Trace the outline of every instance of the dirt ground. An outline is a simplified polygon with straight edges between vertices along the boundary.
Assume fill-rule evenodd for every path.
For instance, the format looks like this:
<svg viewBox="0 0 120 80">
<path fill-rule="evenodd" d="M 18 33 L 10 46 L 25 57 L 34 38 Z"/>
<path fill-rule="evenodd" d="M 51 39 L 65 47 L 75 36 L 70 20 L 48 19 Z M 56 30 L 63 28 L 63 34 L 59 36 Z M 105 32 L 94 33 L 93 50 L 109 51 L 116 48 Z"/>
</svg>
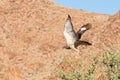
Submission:
<svg viewBox="0 0 120 80">
<path fill-rule="evenodd" d="M 89 64 L 91 63 L 91 59 L 98 53 L 106 49 L 111 48 L 119 48 L 120 46 L 120 14 L 119 10 L 115 15 L 100 14 L 96 13 L 92 13 L 82 10 L 77 10 L 69 8 L 64 7 L 54 3 L 54 2 L 47 0 L 1 0 L 0 3 L 0 80 L 59 80 L 58 78 L 54 77 L 53 77 L 56 70 L 57 70 L 58 66 L 63 65 L 62 62 L 65 57 L 69 55 L 70 57 L 71 55 L 70 60 L 84 60 L 84 63 Z M 73 24 L 76 31 L 83 25 L 87 23 L 91 23 L 92 24 L 92 28 L 83 35 L 81 40 L 86 41 L 92 44 L 91 46 L 85 45 L 81 45 L 77 47 L 80 51 L 79 53 L 72 50 L 67 50 L 62 48 L 66 43 L 65 39 L 63 35 L 64 25 L 68 14 L 70 14 L 71 15 Z"/>
</svg>

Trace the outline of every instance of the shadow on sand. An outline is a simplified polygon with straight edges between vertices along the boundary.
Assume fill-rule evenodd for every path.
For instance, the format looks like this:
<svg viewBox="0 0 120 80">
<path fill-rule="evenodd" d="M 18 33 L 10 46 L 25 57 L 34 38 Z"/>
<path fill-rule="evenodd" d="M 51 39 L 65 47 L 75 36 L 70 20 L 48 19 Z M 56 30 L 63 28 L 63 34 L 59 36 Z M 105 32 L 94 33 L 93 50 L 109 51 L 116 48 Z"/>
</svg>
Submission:
<svg viewBox="0 0 120 80">
<path fill-rule="evenodd" d="M 93 44 L 88 42 L 88 41 L 78 41 L 75 46 L 76 48 L 81 45 L 91 46 Z M 67 46 L 63 46 L 63 48 L 68 49 L 72 49 L 70 47 L 66 45 Z"/>
<path fill-rule="evenodd" d="M 76 47 L 76 48 L 81 45 L 91 46 L 93 44 L 88 42 L 89 41 L 81 41 L 81 40 L 77 42 Z"/>
</svg>

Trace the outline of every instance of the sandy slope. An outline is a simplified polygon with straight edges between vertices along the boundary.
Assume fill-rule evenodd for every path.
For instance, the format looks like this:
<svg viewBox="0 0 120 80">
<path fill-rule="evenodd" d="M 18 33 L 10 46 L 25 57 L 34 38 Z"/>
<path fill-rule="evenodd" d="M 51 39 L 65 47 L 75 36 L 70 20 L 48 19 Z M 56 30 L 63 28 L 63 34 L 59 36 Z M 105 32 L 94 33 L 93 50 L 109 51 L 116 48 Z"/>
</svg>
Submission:
<svg viewBox="0 0 120 80">
<path fill-rule="evenodd" d="M 53 3 L 52 1 L 46 0 L 3 0 L 1 1 L 0 2 L 0 80 L 50 80 L 50 77 L 54 75 L 53 72 L 62 61 L 65 57 L 65 56 L 73 54 L 75 56 L 78 56 L 80 60 L 86 58 L 85 63 L 89 63 L 91 58 L 92 57 L 97 53 L 105 49 L 105 48 L 116 47 L 120 47 L 120 12 L 119 12 L 113 16 L 101 14 L 94 13 L 90 13 L 82 10 L 78 10 L 70 9 L 63 7 Z M 63 34 L 63 30 L 64 24 L 68 14 L 70 14 L 72 18 L 73 24 L 76 30 L 77 30 L 83 25 L 87 23 L 91 23 L 92 25 L 92 29 L 86 32 L 82 38 L 82 40 L 92 43 L 92 45 L 91 46 L 81 45 L 77 48 L 81 50 L 79 51 L 81 52 L 77 53 L 71 50 L 66 50 L 62 48 L 65 44 L 65 40 Z M 52 78 L 52 80 L 56 80 L 54 79 Z M 78 54 L 83 54 L 81 55 Z"/>
</svg>

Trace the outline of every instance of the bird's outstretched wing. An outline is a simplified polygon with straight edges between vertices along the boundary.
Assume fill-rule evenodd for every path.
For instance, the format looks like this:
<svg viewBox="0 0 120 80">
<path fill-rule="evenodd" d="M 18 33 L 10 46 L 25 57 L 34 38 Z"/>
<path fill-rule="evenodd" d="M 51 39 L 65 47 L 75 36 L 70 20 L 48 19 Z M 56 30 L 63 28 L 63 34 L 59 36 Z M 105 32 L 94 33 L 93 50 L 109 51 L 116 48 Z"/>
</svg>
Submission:
<svg viewBox="0 0 120 80">
<path fill-rule="evenodd" d="M 80 39 L 84 32 L 90 29 L 92 25 L 89 23 L 88 23 L 84 25 L 77 31 L 77 35 L 78 39 Z"/>
</svg>

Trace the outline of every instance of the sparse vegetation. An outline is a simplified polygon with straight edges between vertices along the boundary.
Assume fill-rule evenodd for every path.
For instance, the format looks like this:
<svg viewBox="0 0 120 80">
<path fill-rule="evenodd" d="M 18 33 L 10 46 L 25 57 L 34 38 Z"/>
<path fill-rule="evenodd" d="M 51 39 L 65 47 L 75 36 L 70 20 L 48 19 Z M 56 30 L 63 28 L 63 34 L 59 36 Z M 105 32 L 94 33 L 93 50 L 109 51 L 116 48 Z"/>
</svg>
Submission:
<svg viewBox="0 0 120 80">
<path fill-rule="evenodd" d="M 80 71 L 72 70 L 68 72 L 64 71 L 62 71 L 59 73 L 59 77 L 60 76 L 62 80 L 80 80 L 82 76 L 82 75 Z"/>
<path fill-rule="evenodd" d="M 70 63 L 72 64 L 70 65 L 71 64 L 67 62 L 69 66 L 70 67 L 71 67 L 71 70 L 69 71 L 61 70 L 59 73 L 59 77 L 63 80 L 94 80 L 93 77 L 93 75 L 91 74 L 93 74 L 95 70 L 95 66 L 94 63 L 90 66 L 87 68 L 86 72 L 83 72 L 80 70 L 82 64 L 78 64 L 77 68 L 76 68 L 72 66 L 71 65 L 74 63 Z M 77 69 L 78 67 L 79 69 Z"/>
<path fill-rule="evenodd" d="M 107 68 L 107 76 L 109 80 L 120 80 L 120 51 L 116 50 L 112 49 L 114 50 L 109 51 L 105 51 L 103 55 L 103 63 Z"/>
<path fill-rule="evenodd" d="M 92 75 L 95 69 L 95 67 L 94 66 L 90 66 L 87 71 L 86 73 L 83 73 L 80 71 L 75 70 L 75 69 L 68 72 L 64 71 L 60 71 L 59 76 L 62 80 L 93 80 L 93 76 Z"/>
<path fill-rule="evenodd" d="M 106 68 L 106 72 L 105 70 L 106 75 L 103 75 L 107 77 L 107 79 L 102 79 L 105 80 L 120 80 L 120 52 L 119 50 L 111 49 L 112 50 L 107 50 L 102 53 L 103 54 L 102 57 L 94 57 L 93 60 L 94 62 L 90 65 L 92 66 L 87 67 L 89 68 L 85 70 L 87 71 L 84 73 L 78 69 L 74 67 L 74 69 L 72 66 L 71 70 L 72 69 L 71 71 L 66 71 L 64 70 L 60 71 L 59 76 L 62 80 L 95 80 L 93 74 L 94 76 L 95 69 L 96 71 L 96 66 L 102 65 L 102 66 Z"/>
</svg>

